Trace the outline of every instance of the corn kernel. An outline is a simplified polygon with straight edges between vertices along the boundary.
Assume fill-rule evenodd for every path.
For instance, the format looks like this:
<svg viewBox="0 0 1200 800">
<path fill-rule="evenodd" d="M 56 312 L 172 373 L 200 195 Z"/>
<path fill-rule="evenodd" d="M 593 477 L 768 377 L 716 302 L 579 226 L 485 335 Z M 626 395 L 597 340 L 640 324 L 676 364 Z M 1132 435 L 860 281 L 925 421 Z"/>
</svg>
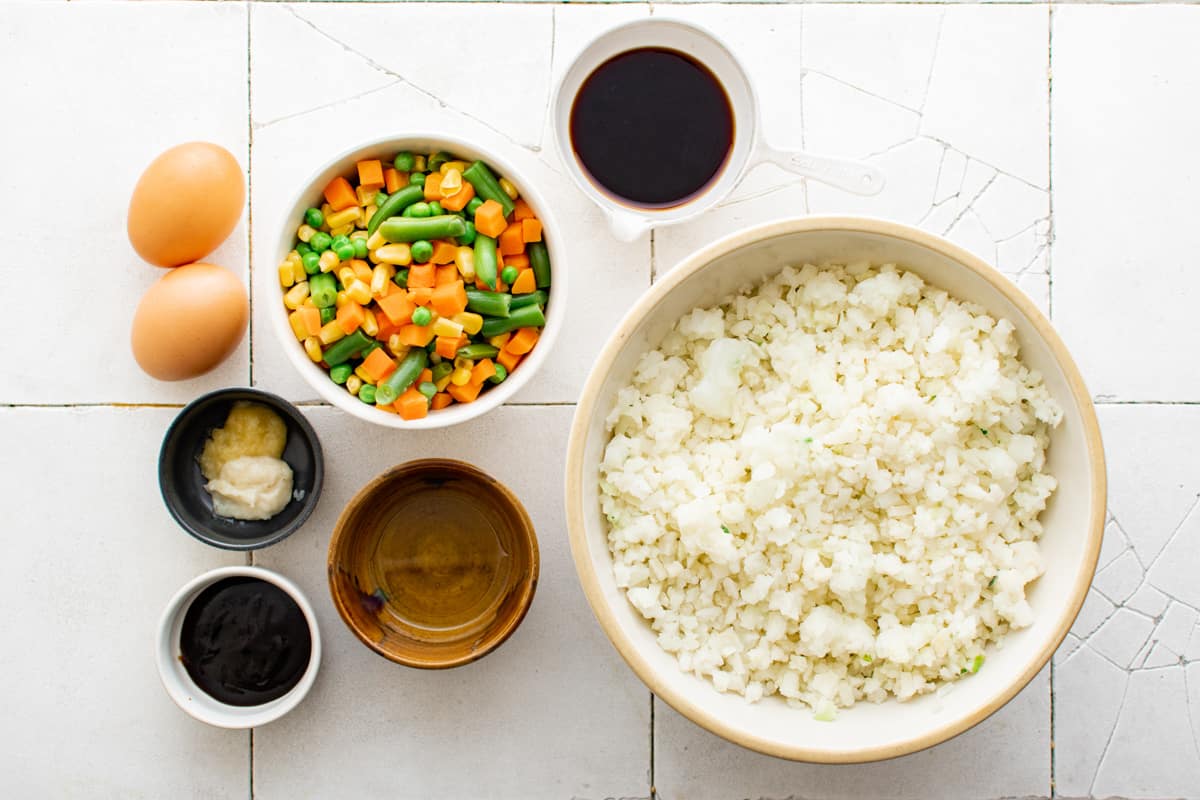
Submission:
<svg viewBox="0 0 1200 800">
<path fill-rule="evenodd" d="M 452 169 L 447 171 L 443 164 L 443 178 L 440 187 L 440 192 L 443 198 L 453 197 L 462 187 L 462 175 L 460 170 Z"/>
<path fill-rule="evenodd" d="M 516 200 L 519 196 L 517 189 L 507 178 L 501 177 L 498 181 L 500 187 L 504 193 L 510 197 L 510 199 Z"/>
<path fill-rule="evenodd" d="M 362 380 L 364 384 L 370 385 L 374 385 L 374 382 L 364 368 L 360 365 L 354 370 L 354 374 Z"/>
<path fill-rule="evenodd" d="M 457 170 L 460 174 L 468 168 L 468 163 L 460 160 L 446 161 L 440 166 L 439 171 L 445 176 L 452 170 Z"/>
<path fill-rule="evenodd" d="M 351 301 L 344 290 L 337 292 L 335 303 L 335 308 L 340 309 Z"/>
<path fill-rule="evenodd" d="M 302 262 L 292 264 L 293 283 L 298 283 L 307 280 L 307 275 Z"/>
<path fill-rule="evenodd" d="M 383 293 L 387 284 L 389 283 L 394 275 L 394 268 L 388 264 L 379 264 L 374 269 L 372 273 L 372 278 L 370 286 L 373 295 L 379 295 Z"/>
<path fill-rule="evenodd" d="M 334 213 L 332 208 L 328 202 L 323 202 L 320 208 L 324 217 L 326 221 L 330 214 Z"/>
<path fill-rule="evenodd" d="M 300 255 L 296 250 L 292 250 L 287 255 L 284 260 L 285 263 L 293 264 L 297 262 L 302 262 Z"/>
<path fill-rule="evenodd" d="M 464 357 L 456 357 L 453 362 L 456 369 L 462 369 L 464 368 L 469 370 L 474 367 L 475 361 L 472 359 Z"/>
<path fill-rule="evenodd" d="M 340 262 L 338 256 L 332 250 L 328 250 L 321 254 L 319 261 L 320 272 L 327 273 L 336 268 Z"/>
<path fill-rule="evenodd" d="M 474 335 L 480 332 L 482 326 L 483 320 L 482 316 L 471 312 L 461 312 L 450 319 L 462 326 L 463 331 L 470 335 Z"/>
<path fill-rule="evenodd" d="M 357 395 L 363 384 L 362 378 L 352 374 L 347 380 L 345 384 L 347 391 L 352 395 Z"/>
<path fill-rule="evenodd" d="M 360 216 L 361 212 L 359 206 L 352 206 L 340 211 L 335 212 L 326 218 L 326 222 L 330 226 L 331 230 L 343 227 L 347 225 L 352 225 Z"/>
<path fill-rule="evenodd" d="M 361 239 L 368 240 L 368 233 L 364 230 L 360 230 L 353 233 L 349 235 L 350 240 Z"/>
<path fill-rule="evenodd" d="M 376 316 L 371 309 L 364 309 L 364 319 L 360 326 L 366 336 L 374 337 L 378 333 L 379 329 Z"/>
<path fill-rule="evenodd" d="M 473 250 L 470 246 L 461 246 L 456 249 L 455 253 L 454 262 L 458 270 L 465 280 L 472 281 L 475 279 L 474 259 Z"/>
<path fill-rule="evenodd" d="M 425 155 L 414 155 L 414 164 L 412 172 L 425 172 L 427 163 Z"/>
<path fill-rule="evenodd" d="M 278 267 L 278 272 L 280 283 L 282 288 L 289 288 L 295 283 L 293 267 L 292 263 L 284 262 Z"/>
<path fill-rule="evenodd" d="M 451 375 L 447 375 L 435 382 L 435 386 L 439 392 L 444 391 L 451 382 Z"/>
<path fill-rule="evenodd" d="M 309 296 L 309 283 L 305 281 L 295 285 L 284 294 L 284 303 L 287 308 L 294 310 L 300 307 Z"/>
<path fill-rule="evenodd" d="M 404 358 L 408 354 L 409 347 L 402 342 L 399 334 L 395 333 L 388 337 L 386 345 L 387 349 L 395 358 L 400 359 Z"/>
<path fill-rule="evenodd" d="M 450 382 L 457 386 L 463 386 L 470 382 L 471 370 L 469 369 L 455 369 L 450 376 Z"/>
<path fill-rule="evenodd" d="M 309 358 L 314 362 L 320 362 L 323 358 L 321 346 L 317 338 L 309 336 L 304 341 L 304 349 Z"/>
<path fill-rule="evenodd" d="M 307 326 L 303 320 L 301 314 L 297 311 L 293 311 L 288 318 L 293 333 L 299 341 L 304 341 L 308 336 Z"/>
<path fill-rule="evenodd" d="M 318 335 L 322 344 L 329 345 L 341 339 L 346 335 L 340 324 L 334 319 L 322 327 Z"/>
<path fill-rule="evenodd" d="M 356 226 L 361 229 L 365 229 L 366 226 L 371 219 L 376 214 L 378 207 L 373 203 L 364 207 L 362 214 L 356 223 Z"/>
<path fill-rule="evenodd" d="M 302 304 L 303 307 L 315 307 L 315 303 L 311 295 L 305 299 Z"/>
<path fill-rule="evenodd" d="M 377 229 L 376 232 L 370 235 L 367 240 L 367 245 L 369 250 L 372 251 L 382 247 L 388 243 L 387 241 Z"/>
<path fill-rule="evenodd" d="M 464 326 L 450 319 L 442 317 L 436 320 L 433 324 L 432 328 L 435 336 L 457 337 L 461 335 L 464 329 Z"/>
<path fill-rule="evenodd" d="M 337 277 L 344 287 L 348 287 L 357 277 L 354 271 L 350 266 L 340 268 L 337 272 Z"/>
<path fill-rule="evenodd" d="M 371 294 L 369 285 L 358 279 L 355 279 L 345 286 L 348 297 L 362 305 L 366 305 L 371 302 Z"/>
<path fill-rule="evenodd" d="M 341 226 L 330 229 L 330 234 L 332 237 L 343 236 L 347 236 L 354 231 L 355 227 L 353 222 Z"/>
<path fill-rule="evenodd" d="M 298 227 L 297 236 L 303 243 L 308 243 L 317 231 L 306 223 Z"/>
<path fill-rule="evenodd" d="M 511 333 L 505 333 L 491 337 L 487 340 L 489 344 L 500 349 L 504 348 L 511 336 Z"/>
<path fill-rule="evenodd" d="M 411 248 L 409 244 L 405 243 L 396 243 L 392 244 L 385 244 L 374 251 L 377 261 L 388 264 L 405 266 L 412 263 Z"/>
<path fill-rule="evenodd" d="M 373 188 L 369 188 L 362 185 L 356 187 L 355 191 L 359 206 L 364 206 L 369 204 L 373 199 L 378 190 Z"/>
</svg>

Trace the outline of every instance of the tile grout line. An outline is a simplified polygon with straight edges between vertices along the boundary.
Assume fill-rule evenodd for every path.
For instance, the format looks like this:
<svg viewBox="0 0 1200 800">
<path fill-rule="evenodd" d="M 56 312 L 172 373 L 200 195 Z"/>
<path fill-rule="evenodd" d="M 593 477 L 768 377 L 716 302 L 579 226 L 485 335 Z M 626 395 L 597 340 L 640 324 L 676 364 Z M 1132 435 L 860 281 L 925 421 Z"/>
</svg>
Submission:
<svg viewBox="0 0 1200 800">
<path fill-rule="evenodd" d="M 1056 221 L 1054 213 L 1053 126 L 1054 9 L 1053 0 L 1047 7 L 1047 209 L 1049 220 L 1046 249 L 1047 295 L 1047 316 L 1053 323 L 1054 297 L 1053 264 L 1053 244 L 1056 233 Z M 1057 797 L 1056 704 L 1055 685 L 1056 677 L 1055 660 L 1053 654 L 1050 659 L 1049 686 L 1050 693 L 1049 726 L 1049 798 Z"/>
<path fill-rule="evenodd" d="M 650 720 L 649 761 L 649 796 L 650 800 L 657 800 L 658 796 L 657 793 L 655 773 L 655 697 L 653 692 L 649 692 L 650 708 L 649 716 Z"/>
</svg>

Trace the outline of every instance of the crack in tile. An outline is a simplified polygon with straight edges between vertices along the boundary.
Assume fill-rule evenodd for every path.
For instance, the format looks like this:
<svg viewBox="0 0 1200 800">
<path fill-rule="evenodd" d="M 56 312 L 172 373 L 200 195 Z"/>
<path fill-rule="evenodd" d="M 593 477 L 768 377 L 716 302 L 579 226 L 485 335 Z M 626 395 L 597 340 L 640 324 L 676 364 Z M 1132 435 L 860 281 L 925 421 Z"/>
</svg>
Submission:
<svg viewBox="0 0 1200 800">
<path fill-rule="evenodd" d="M 946 9 L 942 8 L 938 20 L 929 68 L 922 97 L 920 106 L 917 112 L 922 119 L 929 96 L 933 77 L 940 49 L 940 44 L 943 31 L 946 13 Z"/>
<path fill-rule="evenodd" d="M 349 96 L 335 100 L 304 110 L 291 113 L 263 122 L 253 122 L 253 129 L 259 131 L 279 123 L 335 107 L 358 100 L 376 93 L 390 89 L 405 83 L 401 78 L 383 85 Z"/>
<path fill-rule="evenodd" d="M 803 80 L 809 75 L 818 75 L 864 95 L 872 98 L 921 117 L 921 111 L 889 98 L 859 86 L 853 83 L 821 70 L 806 67 L 802 68 L 801 85 L 803 85 Z"/>
</svg>

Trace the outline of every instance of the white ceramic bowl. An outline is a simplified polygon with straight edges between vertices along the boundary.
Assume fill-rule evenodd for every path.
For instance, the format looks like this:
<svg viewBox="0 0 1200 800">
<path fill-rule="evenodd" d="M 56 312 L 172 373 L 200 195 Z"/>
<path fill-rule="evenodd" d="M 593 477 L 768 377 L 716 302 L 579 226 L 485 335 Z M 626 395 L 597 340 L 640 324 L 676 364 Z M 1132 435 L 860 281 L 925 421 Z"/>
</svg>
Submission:
<svg viewBox="0 0 1200 800">
<path fill-rule="evenodd" d="M 195 578 L 176 593 L 165 609 L 159 623 L 156 656 L 160 677 L 169 696 L 183 710 L 200 721 L 222 728 L 241 729 L 260 726 L 278 719 L 296 707 L 308 693 L 317 676 L 321 655 L 321 644 L 315 613 L 301 590 L 291 581 L 275 572 L 260 567 L 235 566 L 214 569 Z M 208 586 L 228 577 L 254 577 L 273 584 L 288 594 L 299 606 L 308 623 L 311 640 L 311 652 L 309 664 L 301 679 L 288 693 L 277 699 L 261 705 L 240 707 L 222 703 L 204 692 L 192 681 L 180 659 L 180 635 L 184 617 L 193 600 Z"/>
<path fill-rule="evenodd" d="M 273 223 L 278 239 L 270 263 L 260 265 L 262 273 L 277 287 L 277 266 L 293 247 L 296 230 L 301 223 L 305 209 L 321 205 L 323 187 L 336 175 L 352 175 L 356 161 L 375 158 L 390 163 L 397 152 L 407 150 L 422 154 L 445 150 L 465 160 L 484 160 L 496 174 L 512 181 L 543 224 L 544 238 L 550 257 L 553 278 L 545 325 L 537 345 L 506 381 L 486 389 L 473 403 L 452 405 L 442 410 L 432 411 L 423 419 L 409 421 L 361 402 L 330 380 L 327 372 L 309 359 L 290 328 L 281 290 L 269 313 L 272 326 L 288 358 L 310 386 L 325 400 L 358 418 L 380 425 L 410 430 L 440 428 L 473 419 L 503 404 L 531 380 L 546 360 L 565 321 L 566 289 L 565 249 L 552 210 L 539 191 L 501 156 L 455 137 L 432 133 L 416 133 L 408 136 L 377 140 L 360 145 L 339 155 L 304 181 L 295 199 Z"/>
<path fill-rule="evenodd" d="M 1011 282 L 969 253 L 937 237 L 906 226 L 867 219 L 818 217 L 772 223 L 729 236 L 684 260 L 661 280 L 631 309 L 599 357 L 584 388 L 571 431 L 567 461 L 566 501 L 571 548 L 585 593 L 604 630 L 630 666 L 657 696 L 703 727 L 743 746 L 778 757 L 815 762 L 858 762 L 890 758 L 937 744 L 973 726 L 1006 703 L 1039 672 L 1062 640 L 1076 616 L 1092 579 L 1100 546 L 1105 513 L 1105 471 L 1101 440 L 1093 406 L 1077 369 L 1049 322 Z M 674 658 L 659 647 L 652 630 L 615 584 L 597 489 L 598 466 L 607 437 L 603 426 L 619 388 L 628 383 L 639 356 L 656 345 L 679 317 L 695 307 L 713 305 L 739 287 L 774 274 L 786 265 L 862 260 L 878 263 L 894 262 L 921 275 L 927 281 L 1014 323 L 1025 363 L 1041 371 L 1049 390 L 1064 408 L 1064 421 L 1052 434 L 1047 467 L 1060 484 L 1042 518 L 1045 531 L 1040 543 L 1047 571 L 1028 593 L 1037 618 L 1032 627 L 1009 634 L 999 648 L 989 648 L 985 667 L 940 697 L 930 694 L 908 702 L 860 703 L 825 723 L 773 696 L 749 705 L 738 695 L 718 693 L 708 682 L 681 671 Z"/>
</svg>

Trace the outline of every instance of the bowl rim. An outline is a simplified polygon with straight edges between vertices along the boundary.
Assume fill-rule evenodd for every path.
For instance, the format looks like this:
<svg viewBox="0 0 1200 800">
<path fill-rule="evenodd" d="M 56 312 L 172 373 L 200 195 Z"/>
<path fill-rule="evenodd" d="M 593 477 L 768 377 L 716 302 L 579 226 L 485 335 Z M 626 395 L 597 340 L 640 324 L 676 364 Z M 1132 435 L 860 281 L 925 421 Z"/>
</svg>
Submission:
<svg viewBox="0 0 1200 800">
<path fill-rule="evenodd" d="M 156 641 L 156 661 L 160 679 L 167 693 L 180 709 L 201 722 L 227 729 L 244 729 L 264 725 L 280 718 L 292 710 L 307 696 L 319 672 L 322 651 L 319 627 L 315 611 L 302 591 L 295 583 L 278 572 L 260 566 L 238 565 L 211 569 L 191 579 L 173 595 L 160 616 Z M 206 588 L 228 577 L 253 577 L 275 585 L 289 595 L 301 610 L 309 627 L 311 644 L 309 663 L 297 684 L 280 698 L 260 706 L 241 707 L 228 705 L 204 693 L 189 677 L 185 681 L 175 668 L 177 647 L 173 636 L 175 621 L 187 613 L 193 599 Z M 217 707 L 216 711 L 188 702 L 188 692 L 202 694 Z M 249 711 L 239 714 L 225 709 L 244 710 L 258 708 L 258 712 Z"/>
<path fill-rule="evenodd" d="M 858 763 L 888 759 L 916 752 L 943 742 L 971 728 L 1007 703 L 1037 675 L 1064 639 L 1079 612 L 1091 584 L 1100 550 L 1106 514 L 1106 470 L 1099 426 L 1091 396 L 1072 357 L 1047 318 L 1015 284 L 976 255 L 933 234 L 896 222 L 877 218 L 830 215 L 785 219 L 761 224 L 730 234 L 686 256 L 647 291 L 627 312 L 596 359 L 581 394 L 571 426 L 566 459 L 565 502 L 569 542 L 576 570 L 593 614 L 626 663 L 652 692 L 693 722 L 730 741 L 754 751 L 789 760 L 822 763 Z M 880 235 L 912 242 L 953 260 L 984 279 L 1030 321 L 1063 372 L 1080 415 L 1088 456 L 1091 502 L 1087 530 L 1087 550 L 1071 591 L 1071 601 L 1062 608 L 1057 626 L 1049 641 L 1005 688 L 961 718 L 943 724 L 927 732 L 893 744 L 837 750 L 787 744 L 736 729 L 674 689 L 669 681 L 662 679 L 622 631 L 612 608 L 606 603 L 595 566 L 589 556 L 583 502 L 583 473 L 588 424 L 594 412 L 597 395 L 619 352 L 635 329 L 676 286 L 717 258 L 751 244 L 789 234 L 815 231 L 840 231 Z"/>
<path fill-rule="evenodd" d="M 318 179 L 340 162 L 386 148 L 395 149 L 418 148 L 425 145 L 458 153 L 475 153 L 503 176 L 509 176 L 536 212 L 543 225 L 543 240 L 549 250 L 553 280 L 550 291 L 552 298 L 538 344 L 509 378 L 482 393 L 478 399 L 468 404 L 455 404 L 416 420 L 404 420 L 399 415 L 380 411 L 363 403 L 329 380 L 298 346 L 282 302 L 268 302 L 272 328 L 287 358 L 307 385 L 325 401 L 365 422 L 401 430 L 427 430 L 456 425 L 476 418 L 504 404 L 525 387 L 542 368 L 566 323 L 567 269 L 566 248 L 561 230 L 552 207 L 532 181 L 526 179 L 523 170 L 515 169 L 507 157 L 497 154 L 493 148 L 454 135 L 428 130 L 414 130 L 403 134 L 373 138 L 342 150 L 319 166 L 300 182 L 290 201 L 271 215 L 270 230 L 278 231 L 278 238 L 269 253 L 270 263 L 261 265 L 261 271 L 269 276 L 272 286 L 277 287 L 276 265 L 291 247 L 290 211 L 308 205 L 301 201 L 318 193 Z"/>
<path fill-rule="evenodd" d="M 208 392 L 194 399 L 181 409 L 167 428 L 160 446 L 157 467 L 160 495 L 171 517 L 188 534 L 207 545 L 224 550 L 246 552 L 262 549 L 284 540 L 303 527 L 315 510 L 323 488 L 324 462 L 322 446 L 314 428 L 297 406 L 276 394 L 252 387 L 226 387 Z M 250 394 L 273 409 L 287 415 L 301 431 L 312 454 L 314 464 L 312 489 L 305 497 L 299 515 L 286 525 L 264 536 L 234 544 L 216 540 L 203 529 L 193 525 L 182 516 L 166 490 L 169 471 L 166 457 L 168 445 L 178 434 L 181 424 L 202 405 L 233 395 Z"/>
<path fill-rule="evenodd" d="M 493 652 L 506 642 L 521 625 L 533 603 L 540 575 L 540 553 L 536 531 L 531 518 L 518 497 L 505 484 L 471 463 L 451 458 L 431 457 L 410 460 L 390 467 L 363 486 L 347 503 L 334 526 L 327 549 L 326 574 L 331 599 L 344 625 L 359 641 L 377 654 L 394 663 L 413 668 L 432 670 L 448 669 L 472 663 Z M 501 626 L 499 635 L 486 645 L 457 658 L 419 661 L 405 658 L 389 652 L 361 631 L 353 622 L 343 598 L 338 592 L 333 578 L 337 562 L 335 555 L 343 541 L 350 536 L 349 521 L 352 514 L 379 488 L 400 475 L 436 467 L 460 470 L 472 478 L 492 484 L 521 520 L 521 540 L 528 545 L 530 556 L 530 570 L 518 584 L 523 595 L 521 607 Z"/>
</svg>

